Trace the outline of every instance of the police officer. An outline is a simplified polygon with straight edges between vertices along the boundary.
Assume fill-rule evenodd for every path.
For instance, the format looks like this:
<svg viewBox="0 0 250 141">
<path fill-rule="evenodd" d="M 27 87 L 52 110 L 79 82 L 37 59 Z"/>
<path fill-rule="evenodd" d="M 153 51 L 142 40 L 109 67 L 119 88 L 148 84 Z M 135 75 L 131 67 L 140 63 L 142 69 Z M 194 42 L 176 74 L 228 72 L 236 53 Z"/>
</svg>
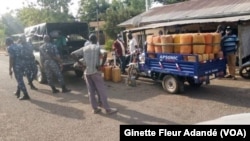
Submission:
<svg viewBox="0 0 250 141">
<path fill-rule="evenodd" d="M 24 61 L 21 54 L 22 47 L 15 44 L 11 38 L 7 38 L 5 42 L 6 45 L 8 50 L 9 56 L 9 74 L 12 78 L 12 74 L 14 72 L 15 77 L 18 84 L 18 89 L 19 89 L 23 92 L 23 96 L 21 97 L 20 98 L 20 93 L 17 93 L 17 98 L 19 98 L 21 100 L 26 100 L 30 99 L 30 98 L 27 91 L 26 87 L 24 83 L 23 76 L 25 70 L 25 66 Z M 13 72 L 12 71 L 13 68 Z"/>
<path fill-rule="evenodd" d="M 59 91 L 55 86 L 53 80 L 53 74 L 55 74 L 59 83 L 60 83 L 62 90 L 63 93 L 70 92 L 71 90 L 66 88 L 65 84 L 61 70 L 62 66 L 62 61 L 59 54 L 57 47 L 50 42 L 50 37 L 47 35 L 45 35 L 43 39 L 44 39 L 44 44 L 39 48 L 40 52 L 41 64 L 43 65 L 47 79 L 48 83 L 50 86 L 52 90 L 52 93 L 58 93 Z"/>
<path fill-rule="evenodd" d="M 32 44 L 27 42 L 26 39 L 26 38 L 24 35 L 20 37 L 19 42 L 20 46 L 22 46 L 22 55 L 25 62 L 25 74 L 28 80 L 28 84 L 29 84 L 31 89 L 33 90 L 37 90 L 37 88 L 33 85 L 33 81 L 36 77 L 37 72 L 38 70 L 37 66 L 35 62 L 35 58 L 33 54 L 33 48 Z"/>
</svg>

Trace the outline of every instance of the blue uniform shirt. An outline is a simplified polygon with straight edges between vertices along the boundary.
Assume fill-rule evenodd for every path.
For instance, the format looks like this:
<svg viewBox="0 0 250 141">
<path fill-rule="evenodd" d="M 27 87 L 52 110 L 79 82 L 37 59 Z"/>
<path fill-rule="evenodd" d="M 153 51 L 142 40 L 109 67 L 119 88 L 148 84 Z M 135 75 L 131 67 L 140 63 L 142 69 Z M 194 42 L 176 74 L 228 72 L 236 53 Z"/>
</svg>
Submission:
<svg viewBox="0 0 250 141">
<path fill-rule="evenodd" d="M 23 65 L 24 61 L 22 57 L 22 46 L 20 46 L 16 44 L 12 44 L 7 48 L 8 50 L 9 55 L 12 59 L 13 57 L 13 67 L 17 65 Z"/>
</svg>

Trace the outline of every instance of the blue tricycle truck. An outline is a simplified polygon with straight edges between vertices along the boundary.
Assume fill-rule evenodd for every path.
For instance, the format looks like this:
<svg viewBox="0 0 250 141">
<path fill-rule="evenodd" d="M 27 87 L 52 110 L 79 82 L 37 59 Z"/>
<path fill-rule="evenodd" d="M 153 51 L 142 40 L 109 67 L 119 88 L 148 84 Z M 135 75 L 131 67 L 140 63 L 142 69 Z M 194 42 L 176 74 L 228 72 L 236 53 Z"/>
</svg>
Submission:
<svg viewBox="0 0 250 141">
<path fill-rule="evenodd" d="M 130 70 L 129 74 L 136 79 L 138 76 L 142 75 L 158 81 L 162 83 L 163 89 L 169 93 L 174 94 L 180 93 L 184 92 L 184 83 L 187 82 L 190 86 L 195 87 L 199 87 L 204 84 L 209 84 L 211 79 L 223 76 L 226 69 L 226 60 L 222 56 L 218 56 L 213 59 L 204 61 L 200 61 L 199 55 L 195 54 L 186 54 L 164 53 L 154 53 L 154 57 L 150 57 L 150 53 L 144 52 L 144 59 L 142 59 L 136 63 L 130 65 Z M 193 58 L 191 61 L 186 58 Z"/>
</svg>

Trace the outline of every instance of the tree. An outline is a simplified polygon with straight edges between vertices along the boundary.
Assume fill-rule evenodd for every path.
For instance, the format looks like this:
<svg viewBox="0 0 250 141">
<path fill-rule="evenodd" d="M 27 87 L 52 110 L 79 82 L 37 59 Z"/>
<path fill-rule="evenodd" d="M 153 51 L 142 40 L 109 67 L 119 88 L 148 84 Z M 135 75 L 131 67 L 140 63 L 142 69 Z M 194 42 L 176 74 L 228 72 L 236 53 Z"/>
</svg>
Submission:
<svg viewBox="0 0 250 141">
<path fill-rule="evenodd" d="M 13 34 L 22 33 L 23 33 L 23 26 L 21 22 L 16 18 L 11 15 L 10 13 L 5 13 L 7 14 L 2 15 L 2 20 L 1 18 L 2 24 L 2 26 L 5 33 L 5 35 L 9 36 Z"/>
<path fill-rule="evenodd" d="M 69 14 L 68 5 L 71 0 L 37 0 L 38 5 L 37 5 L 33 3 L 29 3 L 28 6 L 18 10 L 17 12 L 17 16 L 24 25 L 25 27 L 41 23 L 48 22 L 67 22 L 73 21 L 75 20 L 73 16 Z M 40 6 L 40 8 L 37 8 L 37 6 Z"/>
<path fill-rule="evenodd" d="M 118 34 L 121 31 L 125 29 L 123 28 L 116 26 L 122 22 L 127 20 L 139 14 L 144 11 L 145 11 L 145 0 L 126 0 L 123 2 L 119 0 L 113 0 L 111 5 L 107 10 L 102 16 L 106 23 L 104 27 L 104 30 L 106 34 L 107 35 L 111 38 L 116 38 L 117 32 Z"/>
<path fill-rule="evenodd" d="M 5 32 L 4 23 L 3 25 L 2 21 L 0 21 L 0 49 L 3 49 L 5 42 Z"/>
<path fill-rule="evenodd" d="M 58 13 L 50 10 L 31 8 L 24 8 L 19 10 L 18 9 L 17 15 L 18 19 L 20 19 L 24 25 L 25 26 L 29 26 L 41 23 L 48 22 L 67 22 L 74 21 L 74 17 L 71 15 L 70 15 L 63 13 Z"/>
<path fill-rule="evenodd" d="M 97 14 L 98 16 L 98 21 L 103 20 L 103 19 L 101 15 L 107 10 L 108 7 L 109 9 L 110 5 L 106 0 L 81 0 L 80 3 L 79 12 L 78 10 L 80 20 L 83 21 L 89 22 L 92 21 L 97 21 Z"/>
<path fill-rule="evenodd" d="M 37 0 L 37 4 L 44 9 L 50 10 L 56 12 L 64 13 L 68 14 L 69 10 L 69 6 L 68 6 L 71 1 L 72 0 Z"/>
</svg>

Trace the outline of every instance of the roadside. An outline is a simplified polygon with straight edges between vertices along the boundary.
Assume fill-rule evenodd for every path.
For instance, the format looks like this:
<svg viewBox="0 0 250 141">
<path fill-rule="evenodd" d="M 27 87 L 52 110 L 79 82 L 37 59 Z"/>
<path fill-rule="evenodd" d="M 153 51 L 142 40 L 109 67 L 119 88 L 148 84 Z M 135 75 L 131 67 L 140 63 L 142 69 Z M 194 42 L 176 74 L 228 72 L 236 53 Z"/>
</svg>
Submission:
<svg viewBox="0 0 250 141">
<path fill-rule="evenodd" d="M 4 47 L 0 47 L 0 55 L 4 55 L 8 56 L 8 54 Z"/>
<path fill-rule="evenodd" d="M 46 85 L 35 82 L 33 83 L 40 89 L 36 91 L 27 88 L 30 93 L 31 101 L 18 101 L 12 94 L 16 87 L 16 81 L 8 77 L 8 57 L 0 54 L 0 63 L 3 68 L 0 85 L 1 98 L 0 101 L 0 120 L 1 124 L 0 129 L 1 135 L 0 140 L 37 141 L 52 140 L 59 141 L 68 141 L 72 140 L 79 141 L 94 141 L 98 140 L 107 141 L 119 141 L 120 125 L 129 125 L 140 124 L 145 125 L 149 124 L 156 125 L 154 124 L 166 125 L 175 124 L 179 125 L 184 124 L 194 124 L 209 120 L 212 120 L 224 116 L 241 113 L 250 113 L 250 93 L 249 89 L 250 81 L 240 78 L 236 81 L 228 79 L 215 79 L 211 81 L 210 85 L 205 85 L 199 88 L 193 88 L 186 85 L 184 94 L 169 94 L 164 91 L 160 83 L 158 83 L 148 78 L 140 77 L 137 81 L 137 86 L 133 87 L 127 86 L 125 82 L 126 75 L 122 75 L 122 82 L 116 83 L 109 81 L 105 81 L 108 91 L 108 97 L 111 106 L 120 110 L 116 115 L 108 116 L 102 112 L 99 114 L 92 114 L 87 91 L 86 84 L 83 79 L 75 76 L 74 72 L 69 72 L 65 73 L 65 81 L 72 90 L 70 93 L 60 93 L 56 95 L 51 94 L 50 88 Z M 25 81 L 27 85 L 27 79 Z"/>
</svg>

